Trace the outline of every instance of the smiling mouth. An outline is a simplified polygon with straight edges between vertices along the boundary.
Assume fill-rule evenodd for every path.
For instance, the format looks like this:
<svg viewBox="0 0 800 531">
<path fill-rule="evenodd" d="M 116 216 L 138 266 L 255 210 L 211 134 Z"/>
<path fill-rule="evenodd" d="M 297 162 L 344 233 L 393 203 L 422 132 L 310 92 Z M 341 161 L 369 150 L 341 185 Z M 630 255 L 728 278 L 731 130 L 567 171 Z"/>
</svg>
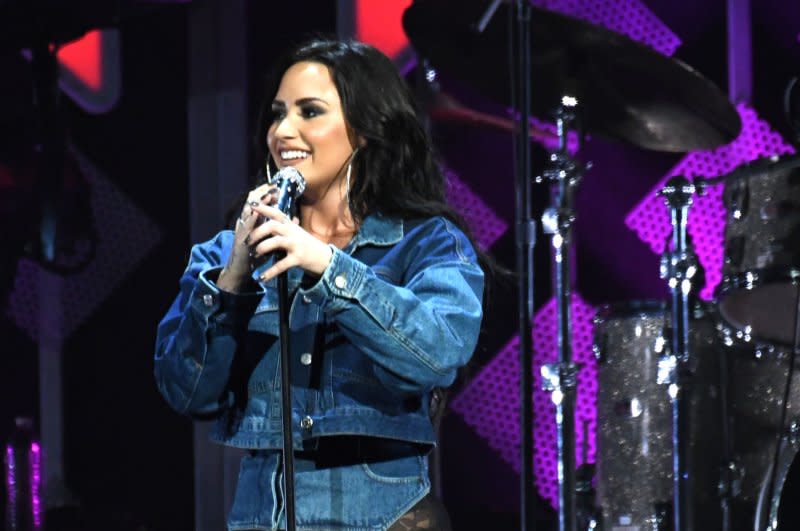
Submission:
<svg viewBox="0 0 800 531">
<path fill-rule="evenodd" d="M 280 157 L 282 162 L 286 163 L 304 160 L 309 156 L 308 152 L 300 150 L 285 150 L 279 152 Z"/>
</svg>

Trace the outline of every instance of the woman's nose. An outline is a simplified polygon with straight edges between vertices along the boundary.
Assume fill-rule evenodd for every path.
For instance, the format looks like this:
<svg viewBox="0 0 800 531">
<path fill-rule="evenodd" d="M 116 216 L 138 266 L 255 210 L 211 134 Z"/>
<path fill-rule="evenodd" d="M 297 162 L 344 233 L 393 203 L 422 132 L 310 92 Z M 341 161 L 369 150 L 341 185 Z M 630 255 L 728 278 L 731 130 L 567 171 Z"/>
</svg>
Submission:
<svg viewBox="0 0 800 531">
<path fill-rule="evenodd" d="M 293 124 L 290 116 L 287 115 L 279 119 L 276 124 L 275 131 L 275 136 L 279 138 L 293 138 L 296 134 L 296 129 Z"/>
</svg>

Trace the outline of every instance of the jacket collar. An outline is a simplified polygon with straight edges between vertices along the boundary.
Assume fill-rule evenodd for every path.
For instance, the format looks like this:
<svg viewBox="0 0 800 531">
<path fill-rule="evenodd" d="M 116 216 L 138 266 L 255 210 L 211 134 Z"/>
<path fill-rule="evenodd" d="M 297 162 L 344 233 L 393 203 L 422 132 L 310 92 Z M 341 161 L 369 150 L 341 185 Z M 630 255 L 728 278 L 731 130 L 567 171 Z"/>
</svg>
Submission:
<svg viewBox="0 0 800 531">
<path fill-rule="evenodd" d="M 371 214 L 364 219 L 360 228 L 356 235 L 347 247 L 348 250 L 354 250 L 359 247 L 372 244 L 372 245 L 385 246 L 396 244 L 402 239 L 404 234 L 403 223 L 402 219 L 387 217 L 380 214 Z"/>
</svg>

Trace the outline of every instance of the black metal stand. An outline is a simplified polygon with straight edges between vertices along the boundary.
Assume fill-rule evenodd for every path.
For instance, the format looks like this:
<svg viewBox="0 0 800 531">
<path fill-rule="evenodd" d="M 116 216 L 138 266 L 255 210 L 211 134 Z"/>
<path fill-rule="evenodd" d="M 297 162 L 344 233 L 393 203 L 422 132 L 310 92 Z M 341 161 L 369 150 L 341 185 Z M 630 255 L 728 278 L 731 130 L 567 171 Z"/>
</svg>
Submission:
<svg viewBox="0 0 800 531">
<path fill-rule="evenodd" d="M 564 97 L 557 115 L 559 150 L 551 155 L 551 161 L 543 176 L 556 186 L 555 206 L 547 209 L 542 220 L 545 233 L 551 234 L 555 264 L 556 297 L 558 320 L 558 364 L 550 364 L 542 366 L 543 388 L 552 392 L 552 400 L 556 408 L 559 468 L 558 476 L 559 486 L 559 531 L 576 530 L 575 421 L 574 410 L 578 367 L 572 362 L 571 321 L 571 250 L 572 225 L 576 217 L 574 207 L 574 191 L 587 167 L 574 160 L 568 153 L 568 131 L 577 121 L 575 110 L 578 101 L 570 97 Z"/>
<path fill-rule="evenodd" d="M 280 351 L 283 445 L 282 458 L 284 481 L 284 501 L 286 512 L 287 530 L 292 531 L 296 530 L 294 474 L 294 453 L 292 432 L 291 365 L 289 343 L 289 314 L 290 306 L 288 298 L 288 272 L 283 272 L 277 276 L 279 311 L 279 329 Z M 279 171 L 275 176 L 274 181 L 278 187 L 278 202 L 274 205 L 290 219 L 295 214 L 295 199 L 302 194 L 305 188 L 305 181 L 300 173 L 292 167 L 287 167 Z M 277 262 L 285 257 L 285 252 L 275 252 L 273 261 Z"/>
<path fill-rule="evenodd" d="M 40 240 L 36 254 L 46 263 L 54 262 L 56 258 L 56 241 L 60 209 L 60 198 L 62 193 L 65 144 L 63 127 L 60 119 L 58 77 L 57 47 L 53 45 L 43 36 L 32 49 L 32 68 L 34 84 L 34 94 L 37 111 L 39 181 L 37 187 L 41 199 Z"/>
<path fill-rule="evenodd" d="M 672 409 L 673 481 L 673 521 L 676 531 L 691 531 L 693 527 L 693 504 L 690 473 L 690 409 L 692 389 L 690 344 L 689 339 L 689 298 L 692 291 L 692 281 L 698 268 L 696 258 L 687 239 L 688 210 L 696 187 L 681 175 L 670 179 L 661 192 L 670 210 L 673 230 L 673 249 L 666 251 L 662 259 L 661 277 L 667 279 L 672 296 L 671 314 L 672 322 L 672 351 L 668 360 L 669 374 L 666 381 Z"/>
<path fill-rule="evenodd" d="M 284 482 L 284 500 L 286 511 L 287 530 L 292 531 L 296 530 L 294 479 L 294 464 L 291 407 L 291 368 L 289 348 L 289 323 L 288 279 L 286 271 L 278 276 L 279 322 L 280 352 L 282 403 L 282 415 L 283 447 L 282 458 Z M 281 256 L 276 256 L 276 260 L 280 260 Z"/>
<path fill-rule="evenodd" d="M 516 4 L 517 26 L 517 68 L 516 105 L 519 112 L 519 131 L 515 138 L 515 216 L 516 238 L 516 263 L 518 275 L 518 304 L 520 339 L 520 395 L 521 399 L 520 420 L 521 425 L 520 530 L 535 530 L 535 501 L 533 463 L 533 376 L 532 321 L 534 301 L 534 275 L 533 256 L 536 239 L 536 223 L 532 216 L 531 182 L 532 178 L 532 160 L 529 136 L 529 124 L 531 111 L 530 94 L 530 27 L 531 7 L 528 1 L 517 0 Z M 492 4 L 496 8 L 497 2 Z"/>
</svg>

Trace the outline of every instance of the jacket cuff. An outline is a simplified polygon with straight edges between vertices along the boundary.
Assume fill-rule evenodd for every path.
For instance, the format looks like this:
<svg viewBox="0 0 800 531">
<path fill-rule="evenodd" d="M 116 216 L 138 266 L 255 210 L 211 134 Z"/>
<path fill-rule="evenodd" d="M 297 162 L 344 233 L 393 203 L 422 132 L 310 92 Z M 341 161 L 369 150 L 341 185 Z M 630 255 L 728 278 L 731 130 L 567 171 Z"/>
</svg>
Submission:
<svg viewBox="0 0 800 531">
<path fill-rule="evenodd" d="M 216 281 L 222 269 L 221 267 L 214 267 L 201 272 L 192 297 L 192 306 L 208 319 L 220 324 L 232 326 L 246 325 L 252 316 L 265 293 L 261 287 L 254 283 L 248 283 L 246 291 L 235 293 L 224 291 L 218 288 Z"/>
<path fill-rule="evenodd" d="M 300 294 L 306 297 L 323 308 L 338 309 L 344 308 L 349 300 L 356 300 L 368 269 L 366 265 L 335 247 L 331 246 L 333 252 L 331 261 L 317 283 L 309 289 L 300 289 Z"/>
</svg>

